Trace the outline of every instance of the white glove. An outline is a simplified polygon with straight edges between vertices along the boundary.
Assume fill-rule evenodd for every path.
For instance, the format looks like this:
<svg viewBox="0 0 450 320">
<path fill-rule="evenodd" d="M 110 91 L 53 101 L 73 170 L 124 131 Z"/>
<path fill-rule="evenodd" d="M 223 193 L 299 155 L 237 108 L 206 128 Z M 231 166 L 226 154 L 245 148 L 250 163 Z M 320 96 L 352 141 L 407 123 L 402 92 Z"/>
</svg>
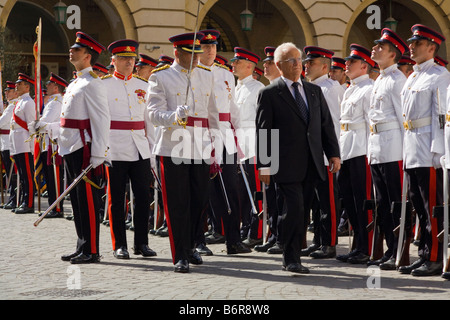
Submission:
<svg viewBox="0 0 450 320">
<path fill-rule="evenodd" d="M 445 162 L 445 156 L 441 156 L 440 159 L 440 163 L 442 168 L 445 168 L 446 167 Z"/>
<path fill-rule="evenodd" d="M 440 154 L 435 153 L 433 154 L 432 163 L 434 168 L 436 169 L 441 168 L 441 159 L 442 155 Z"/>
<path fill-rule="evenodd" d="M 50 139 L 54 140 L 59 138 L 59 134 L 60 124 L 59 122 L 55 122 L 51 123 L 47 123 L 46 130 L 48 135 Z"/>
<path fill-rule="evenodd" d="M 104 157 L 100 157 L 92 156 L 91 155 L 90 162 L 93 166 L 94 169 L 101 165 L 105 162 L 105 158 Z"/>
<path fill-rule="evenodd" d="M 45 126 L 47 124 L 44 122 L 39 121 L 41 120 L 33 120 L 32 122 L 28 123 L 27 128 L 28 126 L 28 132 L 29 130 L 30 134 L 35 134 L 40 128 Z"/>
<path fill-rule="evenodd" d="M 177 120 L 185 120 L 187 119 L 190 108 L 189 106 L 185 105 L 178 105 L 176 111 L 176 116 Z"/>
</svg>

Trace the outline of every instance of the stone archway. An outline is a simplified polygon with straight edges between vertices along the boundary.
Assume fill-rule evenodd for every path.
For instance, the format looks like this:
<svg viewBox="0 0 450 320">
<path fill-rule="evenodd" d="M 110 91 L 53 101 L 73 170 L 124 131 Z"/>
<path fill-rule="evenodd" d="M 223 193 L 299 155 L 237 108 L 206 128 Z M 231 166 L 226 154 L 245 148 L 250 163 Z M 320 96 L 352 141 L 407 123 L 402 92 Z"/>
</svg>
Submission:
<svg viewBox="0 0 450 320">
<path fill-rule="evenodd" d="M 432 0 L 396 0 L 392 2 L 392 15 L 398 22 L 398 24 L 396 32 L 405 40 L 411 36 L 411 26 L 418 23 L 426 25 L 443 34 L 447 39 L 441 47 L 437 54 L 448 60 L 450 49 L 450 22 L 447 17 L 450 12 L 450 8 L 445 9 L 439 5 L 443 4 Z M 382 8 L 386 6 L 386 1 L 367 0 L 362 2 L 354 10 L 347 24 L 342 43 L 342 51 L 344 54 L 348 53 L 350 44 L 356 42 L 369 48 L 373 45 L 373 40 L 379 38 L 381 29 L 369 30 L 365 25 L 365 21 L 369 16 L 366 12 L 367 7 L 372 4 L 379 5 L 382 9 L 382 21 L 388 16 L 386 10 Z"/>
</svg>

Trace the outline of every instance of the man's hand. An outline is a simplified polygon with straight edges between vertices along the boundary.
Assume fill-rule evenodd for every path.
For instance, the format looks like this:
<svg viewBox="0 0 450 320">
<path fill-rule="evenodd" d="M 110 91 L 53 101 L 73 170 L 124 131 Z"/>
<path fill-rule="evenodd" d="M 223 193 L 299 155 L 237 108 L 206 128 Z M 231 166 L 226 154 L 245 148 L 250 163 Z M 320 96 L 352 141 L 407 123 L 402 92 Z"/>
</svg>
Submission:
<svg viewBox="0 0 450 320">
<path fill-rule="evenodd" d="M 105 162 L 105 158 L 101 157 L 91 156 L 90 161 L 90 162 L 93 166 L 94 169 L 101 165 Z"/>
<path fill-rule="evenodd" d="M 336 173 L 340 170 L 341 166 L 341 161 L 339 157 L 331 157 L 329 160 L 329 171 L 332 173 Z"/>
<path fill-rule="evenodd" d="M 189 106 L 185 105 L 178 105 L 176 111 L 176 115 L 177 121 L 186 121 L 187 119 L 190 108 Z"/>
</svg>

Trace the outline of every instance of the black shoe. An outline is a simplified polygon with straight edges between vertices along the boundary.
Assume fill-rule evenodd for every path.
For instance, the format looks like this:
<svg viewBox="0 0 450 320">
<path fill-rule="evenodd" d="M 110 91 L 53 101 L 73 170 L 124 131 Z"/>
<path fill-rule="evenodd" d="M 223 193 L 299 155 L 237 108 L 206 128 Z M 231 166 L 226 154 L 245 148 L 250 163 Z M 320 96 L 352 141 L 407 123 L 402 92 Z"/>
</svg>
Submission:
<svg viewBox="0 0 450 320">
<path fill-rule="evenodd" d="M 450 280 L 450 272 L 443 272 L 441 276 L 441 277 L 445 279 Z"/>
<path fill-rule="evenodd" d="M 381 263 L 379 266 L 381 270 L 396 270 L 396 262 L 395 264 L 396 259 L 395 258 L 391 258 L 385 262 Z"/>
<path fill-rule="evenodd" d="M 97 254 L 86 254 L 82 253 L 77 256 L 70 259 L 70 262 L 73 264 L 83 264 L 96 263 L 100 262 L 100 256 Z"/>
<path fill-rule="evenodd" d="M 337 255 L 336 259 L 343 262 L 347 262 L 350 257 L 360 254 L 359 253 L 357 250 L 354 250 L 346 254 L 338 255 Z"/>
<path fill-rule="evenodd" d="M 79 252 L 74 252 L 74 253 L 63 255 L 61 256 L 61 260 L 64 261 L 69 261 L 73 258 L 79 255 L 81 253 Z"/>
<path fill-rule="evenodd" d="M 301 263 L 292 263 L 285 266 L 283 266 L 282 269 L 283 271 L 287 271 L 291 272 L 296 273 L 308 274 L 310 272 L 308 268 L 304 267 Z"/>
<path fill-rule="evenodd" d="M 199 265 L 203 264 L 203 261 L 201 256 L 200 253 L 195 250 L 193 250 L 191 255 L 189 257 L 189 262 L 195 265 Z"/>
<path fill-rule="evenodd" d="M 35 212 L 34 207 L 30 207 L 22 206 L 22 204 L 19 208 L 15 209 L 14 213 L 17 214 L 36 213 Z"/>
<path fill-rule="evenodd" d="M 338 228 L 337 233 L 338 237 L 344 236 L 348 236 L 349 234 L 349 232 L 347 228 Z"/>
<path fill-rule="evenodd" d="M 174 266 L 174 272 L 183 273 L 188 273 L 189 271 L 189 262 L 186 260 L 179 260 Z"/>
<path fill-rule="evenodd" d="M 225 236 L 222 235 L 218 233 L 214 232 L 214 233 L 209 235 L 205 237 L 205 240 L 207 244 L 214 244 L 225 243 Z"/>
<path fill-rule="evenodd" d="M 242 243 L 246 246 L 250 248 L 254 247 L 255 245 L 262 244 L 263 240 L 261 239 L 253 239 L 248 237 L 248 238 L 242 241 Z"/>
<path fill-rule="evenodd" d="M 411 275 L 416 276 L 429 276 L 438 275 L 442 273 L 442 262 L 437 262 L 425 261 L 420 267 L 415 269 L 411 271 Z"/>
<path fill-rule="evenodd" d="M 252 250 L 241 242 L 237 242 L 236 244 L 231 245 L 227 245 L 227 254 L 234 254 L 247 253 L 251 253 L 252 251 Z"/>
<path fill-rule="evenodd" d="M 156 256 L 157 254 L 154 250 L 150 249 L 148 245 L 144 244 L 142 245 L 136 246 L 133 248 L 135 256 L 136 255 L 142 255 L 143 257 L 147 257 Z"/>
<path fill-rule="evenodd" d="M 200 255 L 211 256 L 213 255 L 213 253 L 206 245 L 202 243 L 202 244 L 197 245 L 195 249 Z"/>
<path fill-rule="evenodd" d="M 400 266 L 398 269 L 399 272 L 403 274 L 409 274 L 413 271 L 412 270 L 419 268 L 425 261 L 425 259 L 424 258 L 420 258 L 408 266 Z"/>
<path fill-rule="evenodd" d="M 121 247 L 115 250 L 114 250 L 113 254 L 115 258 L 120 259 L 129 259 L 129 253 L 126 247 Z"/>
<path fill-rule="evenodd" d="M 281 245 L 282 244 L 276 243 L 273 246 L 267 250 L 267 253 L 270 254 L 281 254 L 283 253 L 283 249 Z"/>
<path fill-rule="evenodd" d="M 264 244 L 260 245 L 256 245 L 254 248 L 255 251 L 260 252 L 268 252 L 266 251 L 274 245 L 273 240 L 272 242 L 268 242 Z"/>
<path fill-rule="evenodd" d="M 320 247 L 320 245 L 318 244 L 314 244 L 314 243 L 312 244 L 306 248 L 305 249 L 301 249 L 301 253 L 300 256 L 308 256 L 313 252 L 319 249 Z"/>
<path fill-rule="evenodd" d="M 59 212 L 55 210 L 52 210 L 52 211 L 48 213 L 45 217 L 46 218 L 62 218 L 64 217 L 64 213 L 62 212 L 63 211 Z"/>
<path fill-rule="evenodd" d="M 170 234 L 168 232 L 168 228 L 167 226 L 164 226 L 160 227 L 160 228 L 156 230 L 155 235 L 162 237 L 166 237 Z"/>
<path fill-rule="evenodd" d="M 16 206 L 15 202 L 9 202 L 3 206 L 3 209 L 11 210 L 16 208 Z"/>
<path fill-rule="evenodd" d="M 369 260 L 367 263 L 368 267 L 369 266 L 375 265 L 378 266 L 383 263 L 384 263 L 389 260 L 389 257 L 385 256 L 382 257 L 382 258 L 375 260 Z"/>
<path fill-rule="evenodd" d="M 368 261 L 370 257 L 369 256 L 365 254 L 360 252 L 359 254 L 348 258 L 347 262 L 351 263 L 352 264 L 367 264 Z"/>
<path fill-rule="evenodd" d="M 332 258 L 336 257 L 336 247 L 334 246 L 322 246 L 321 248 L 311 253 L 309 256 L 316 259 Z"/>
</svg>

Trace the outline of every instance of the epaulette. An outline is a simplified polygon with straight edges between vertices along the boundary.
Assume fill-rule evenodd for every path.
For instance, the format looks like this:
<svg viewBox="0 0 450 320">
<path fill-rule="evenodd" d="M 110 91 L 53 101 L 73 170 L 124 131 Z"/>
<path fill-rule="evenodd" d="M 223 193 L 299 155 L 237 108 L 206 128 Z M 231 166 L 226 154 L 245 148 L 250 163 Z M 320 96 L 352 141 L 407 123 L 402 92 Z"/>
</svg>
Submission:
<svg viewBox="0 0 450 320">
<path fill-rule="evenodd" d="M 133 74 L 133 77 L 141 80 L 147 83 L 148 83 L 148 80 L 135 74 Z"/>
<path fill-rule="evenodd" d="M 107 79 L 112 77 L 112 75 L 110 74 L 108 74 L 103 76 L 102 75 L 101 80 Z"/>
<path fill-rule="evenodd" d="M 218 63 L 214 63 L 214 65 L 225 69 L 225 70 L 230 71 L 230 69 L 226 66 Z"/>
<path fill-rule="evenodd" d="M 197 67 L 203 69 L 207 71 L 211 71 L 212 70 L 208 68 L 200 65 L 197 65 Z"/>
<path fill-rule="evenodd" d="M 159 68 L 154 69 L 153 71 L 152 69 L 152 73 L 154 73 L 170 68 L 170 65 L 168 64 L 165 65 Z"/>
<path fill-rule="evenodd" d="M 91 71 L 89 71 L 89 74 L 94 78 L 98 78 L 98 76 L 95 72 Z"/>
</svg>

